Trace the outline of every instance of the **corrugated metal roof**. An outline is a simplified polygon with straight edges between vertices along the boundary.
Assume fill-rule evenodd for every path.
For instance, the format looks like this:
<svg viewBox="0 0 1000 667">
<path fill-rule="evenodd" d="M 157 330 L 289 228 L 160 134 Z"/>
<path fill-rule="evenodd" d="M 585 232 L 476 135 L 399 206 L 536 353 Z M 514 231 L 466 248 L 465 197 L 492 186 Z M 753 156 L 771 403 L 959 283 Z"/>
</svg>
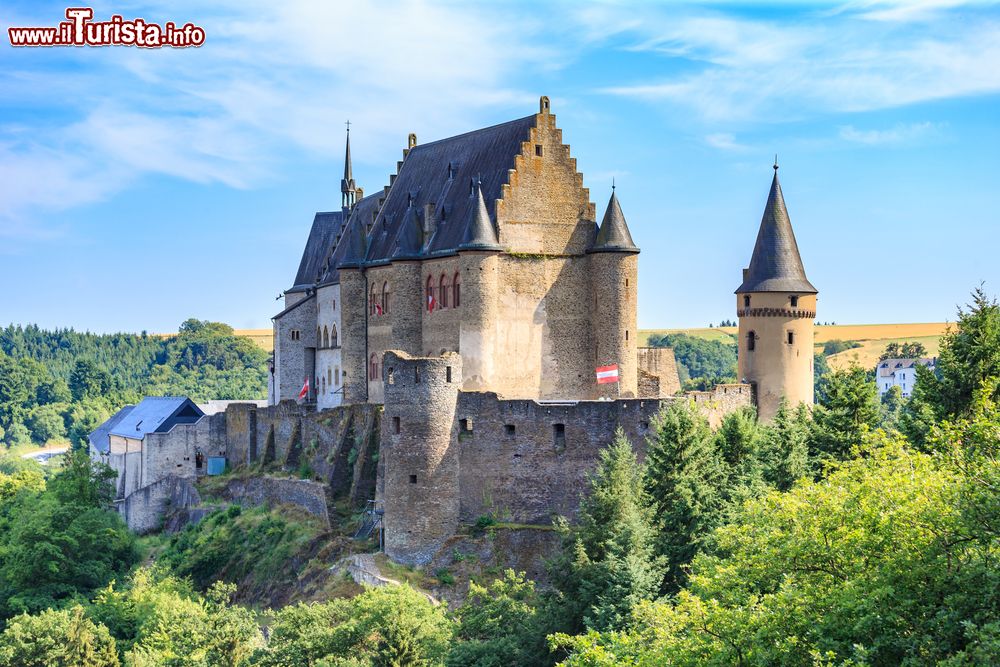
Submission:
<svg viewBox="0 0 1000 667">
<path fill-rule="evenodd" d="M 106 453 L 109 451 L 109 435 L 111 431 L 135 406 L 129 405 L 122 408 L 110 418 L 89 434 L 88 439 L 92 447 L 99 452 Z"/>
<path fill-rule="evenodd" d="M 185 397 L 146 397 L 110 429 L 109 434 L 136 439 L 141 439 L 148 433 L 168 430 L 168 426 L 173 425 L 171 418 L 188 406 L 194 410 L 198 418 L 205 414 L 189 399 Z"/>
</svg>

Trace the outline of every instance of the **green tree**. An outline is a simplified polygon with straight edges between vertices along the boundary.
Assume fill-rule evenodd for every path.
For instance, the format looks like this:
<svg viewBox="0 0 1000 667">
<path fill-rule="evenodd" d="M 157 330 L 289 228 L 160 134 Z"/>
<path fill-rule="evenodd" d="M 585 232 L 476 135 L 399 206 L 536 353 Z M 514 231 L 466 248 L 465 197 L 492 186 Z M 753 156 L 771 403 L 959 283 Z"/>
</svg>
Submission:
<svg viewBox="0 0 1000 667">
<path fill-rule="evenodd" d="M 597 469 L 588 476 L 588 493 L 581 499 L 578 528 L 571 532 L 564 523 L 564 547 L 552 570 L 556 585 L 565 595 L 564 620 L 567 626 L 612 629 L 624 627 L 629 619 L 632 606 L 638 601 L 656 596 L 663 576 L 661 560 L 654 553 L 655 535 L 649 506 L 643 494 L 641 469 L 630 444 L 619 428 L 613 442 L 601 452 Z"/>
<path fill-rule="evenodd" d="M 880 426 L 885 429 L 894 429 L 898 427 L 901 414 L 906 401 L 903 397 L 901 388 L 897 385 L 893 385 L 890 389 L 883 394 L 880 400 L 881 406 L 881 415 Z"/>
<path fill-rule="evenodd" d="M 66 438 L 66 427 L 61 411 L 64 406 L 53 404 L 35 406 L 31 411 L 25 424 L 31 432 L 32 438 L 35 442 L 43 445 L 51 441 L 60 441 Z"/>
<path fill-rule="evenodd" d="M 809 457 L 808 444 L 811 422 L 808 410 L 801 404 L 793 410 L 789 408 L 787 401 L 783 398 L 771 422 L 762 428 L 760 450 L 762 472 L 767 483 L 782 491 L 788 490 L 796 481 L 812 475 L 812 464 Z"/>
<path fill-rule="evenodd" d="M 509 569 L 486 588 L 472 581 L 465 602 L 455 611 L 456 633 L 447 661 L 448 667 L 506 667 L 510 665 L 529 667 L 553 664 L 547 649 L 546 636 L 551 621 L 545 618 L 543 602 L 535 592 L 534 582 L 526 579 L 524 575 Z"/>
<path fill-rule="evenodd" d="M 330 665 L 386 667 L 426 667 L 444 665 L 453 629 L 441 606 L 433 605 L 425 596 L 406 585 L 372 588 L 350 600 L 339 599 L 321 603 L 291 605 L 275 612 L 269 644 L 250 659 L 249 664 L 271 667 L 296 667 L 300 665 Z"/>
<path fill-rule="evenodd" d="M 45 610 L 34 616 L 22 615 L 12 619 L 0 636 L 0 667 L 118 667 L 119 663 L 115 642 L 105 627 L 95 624 L 86 617 L 83 607 L 76 605 L 69 609 L 59 610 Z"/>
<path fill-rule="evenodd" d="M 721 516 L 723 500 L 722 490 L 725 475 L 708 421 L 689 400 L 679 400 L 671 403 L 655 420 L 653 438 L 648 445 L 643 483 L 655 516 L 656 540 L 656 553 L 665 559 L 667 569 L 661 590 L 672 593 L 686 583 L 686 568 L 697 551 L 702 547 Z M 731 450 L 730 456 L 738 457 L 745 455 Z"/>
<path fill-rule="evenodd" d="M 91 359 L 78 359 L 69 377 L 69 387 L 74 400 L 79 401 L 94 398 L 100 398 L 106 395 L 113 387 L 111 375 Z"/>
<path fill-rule="evenodd" d="M 719 340 L 709 340 L 678 333 L 672 334 L 650 336 L 648 344 L 652 347 L 672 347 L 678 365 L 679 379 L 686 388 L 706 389 L 718 383 L 735 382 L 737 371 L 737 347 L 735 341 L 728 337 L 726 342 Z"/>
<path fill-rule="evenodd" d="M 904 342 L 900 348 L 900 352 L 903 358 L 921 358 L 927 355 L 926 347 L 920 342 L 911 341 L 909 342 Z"/>
<path fill-rule="evenodd" d="M 813 411 L 813 427 L 810 439 L 811 454 L 818 461 L 841 461 L 851 457 L 854 450 L 861 446 L 866 432 L 879 426 L 881 416 L 877 389 L 868 372 L 854 364 L 848 369 L 835 371 L 826 376 L 826 382 L 823 390 L 818 397 L 818 402 Z"/>
</svg>

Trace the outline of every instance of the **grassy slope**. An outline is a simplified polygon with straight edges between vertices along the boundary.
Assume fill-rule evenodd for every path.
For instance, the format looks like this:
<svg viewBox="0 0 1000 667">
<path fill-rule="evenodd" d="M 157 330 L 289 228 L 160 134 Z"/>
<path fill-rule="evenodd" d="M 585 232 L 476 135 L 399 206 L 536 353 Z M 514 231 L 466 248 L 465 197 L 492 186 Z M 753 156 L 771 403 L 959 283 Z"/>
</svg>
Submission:
<svg viewBox="0 0 1000 667">
<path fill-rule="evenodd" d="M 831 340 L 858 341 L 862 346 L 830 356 L 828 361 L 833 369 L 845 368 L 854 362 L 864 367 L 873 367 L 887 344 L 891 342 L 922 342 L 930 356 L 937 356 L 939 349 L 939 338 L 947 329 L 948 323 L 910 323 L 904 324 L 831 325 L 815 327 L 815 339 L 818 352 L 822 349 L 822 343 Z M 682 333 L 701 338 L 712 340 L 734 341 L 737 329 L 732 327 L 715 328 L 668 329 L 639 330 L 640 345 L 645 344 L 651 334 Z"/>
</svg>

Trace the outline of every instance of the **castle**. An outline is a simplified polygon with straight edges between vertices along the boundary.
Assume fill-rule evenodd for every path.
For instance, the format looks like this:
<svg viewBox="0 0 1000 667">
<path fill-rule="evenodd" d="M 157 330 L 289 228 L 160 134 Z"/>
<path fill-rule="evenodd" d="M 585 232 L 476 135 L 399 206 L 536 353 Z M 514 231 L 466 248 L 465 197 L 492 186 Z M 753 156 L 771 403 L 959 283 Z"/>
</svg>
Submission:
<svg viewBox="0 0 1000 667">
<path fill-rule="evenodd" d="M 348 134 L 340 211 L 316 213 L 293 285 L 284 293 L 284 309 L 274 317 L 274 348 L 269 387 L 269 407 L 239 406 L 156 436 L 157 449 L 144 456 L 168 458 L 172 477 L 189 478 L 198 474 L 189 461 L 204 449 L 234 465 L 273 461 L 287 465 L 319 450 L 317 479 L 331 486 L 346 484 L 345 472 L 336 465 L 365 442 L 347 443 L 347 424 L 364 422 L 377 440 L 377 452 L 362 448 L 376 474 L 373 494 L 383 522 L 386 554 L 403 563 L 426 563 L 460 527 L 490 513 L 519 524 L 547 524 L 554 514 L 574 516 L 586 476 L 620 426 L 641 455 L 655 415 L 670 400 L 692 400 L 716 424 L 726 412 L 756 403 L 762 420 L 772 417 L 782 399 L 812 404 L 813 321 L 817 293 L 806 277 L 775 173 L 751 260 L 737 291 L 740 383 L 681 395 L 672 350 L 639 347 L 636 324 L 638 250 L 614 190 L 600 221 L 545 96 L 536 115 L 421 145 L 413 134 L 385 189 L 365 196 L 353 178 Z M 153 493 L 145 493 L 141 506 L 154 507 Z M 151 510 L 134 511 L 148 523 Z"/>
</svg>

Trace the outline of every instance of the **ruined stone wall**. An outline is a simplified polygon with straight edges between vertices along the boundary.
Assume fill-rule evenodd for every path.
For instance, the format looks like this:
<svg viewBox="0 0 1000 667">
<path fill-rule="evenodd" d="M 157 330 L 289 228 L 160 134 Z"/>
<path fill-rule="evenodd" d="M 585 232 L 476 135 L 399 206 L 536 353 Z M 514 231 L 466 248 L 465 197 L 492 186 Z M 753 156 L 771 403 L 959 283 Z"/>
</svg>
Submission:
<svg viewBox="0 0 1000 667">
<path fill-rule="evenodd" d="M 214 456 L 227 456 L 225 425 L 225 413 L 203 417 L 195 424 L 178 424 L 166 433 L 148 433 L 144 440 L 142 463 L 142 482 L 144 486 L 157 482 L 171 476 L 182 478 L 193 478 L 197 475 L 196 462 L 196 453 L 201 452 L 205 457 Z"/>
<path fill-rule="evenodd" d="M 169 510 L 177 510 L 195 506 L 202 501 L 191 479 L 171 475 L 152 484 L 145 486 L 128 496 L 117 508 L 130 529 L 140 535 L 159 530 L 163 521 L 164 514 Z"/>
<path fill-rule="evenodd" d="M 663 403 L 658 400 L 636 399 L 555 404 L 524 400 L 506 400 L 493 393 L 463 393 L 459 397 L 456 419 L 467 419 L 467 430 L 458 430 L 457 438 L 460 452 L 460 517 L 463 522 L 474 522 L 479 515 L 492 514 L 505 520 L 521 523 L 548 524 L 554 514 L 575 517 L 587 474 L 595 469 L 600 450 L 611 443 L 618 427 L 623 429 L 638 454 L 642 455 L 652 422 Z"/>
<path fill-rule="evenodd" d="M 725 384 L 716 386 L 710 391 L 697 391 L 684 393 L 683 397 L 694 402 L 708 418 L 712 428 L 717 428 L 726 414 L 742 408 L 753 406 L 751 385 L 741 384 Z"/>
<path fill-rule="evenodd" d="M 674 353 L 671 348 L 661 348 L 639 347 L 637 351 L 638 366 L 641 370 L 658 379 L 659 396 L 671 396 L 677 393 L 681 387 Z M 642 392 L 641 396 L 651 396 L 651 394 Z"/>
<path fill-rule="evenodd" d="M 283 504 L 293 505 L 321 519 L 325 526 L 329 525 L 325 485 L 309 480 L 282 478 L 270 476 L 261 477 L 239 478 L 230 480 L 221 492 L 225 499 L 244 506 L 275 506 Z"/>
</svg>

